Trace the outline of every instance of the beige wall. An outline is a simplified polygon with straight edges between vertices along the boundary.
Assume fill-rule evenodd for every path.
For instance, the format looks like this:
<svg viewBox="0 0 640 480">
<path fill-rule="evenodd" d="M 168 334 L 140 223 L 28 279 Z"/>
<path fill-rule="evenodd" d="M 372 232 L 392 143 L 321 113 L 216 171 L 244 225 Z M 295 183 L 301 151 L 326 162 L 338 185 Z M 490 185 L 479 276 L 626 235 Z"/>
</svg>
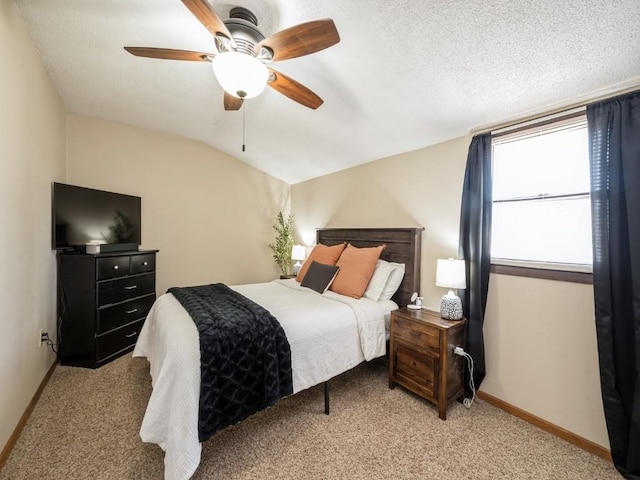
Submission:
<svg viewBox="0 0 640 480">
<path fill-rule="evenodd" d="M 315 242 L 315 227 L 423 227 L 421 283 L 425 302 L 434 306 L 439 305 L 439 299 L 446 291 L 435 286 L 435 270 L 437 258 L 457 256 L 461 184 L 464 174 L 464 160 L 470 139 L 463 137 L 422 150 L 411 152 L 370 163 L 292 186 L 292 203 L 299 240 Z"/>
<path fill-rule="evenodd" d="M 157 268 L 157 291 L 163 294 L 169 287 L 218 282 L 233 284 L 268 281 L 276 277 L 278 273 L 267 245 L 273 238 L 272 225 L 279 209 L 289 208 L 289 185 L 200 142 L 123 125 L 69 114 L 67 118 L 68 139 L 67 183 L 135 195 L 142 197 L 142 248 L 159 249 Z"/>
<path fill-rule="evenodd" d="M 600 391 L 594 311 L 593 287 L 588 285 L 492 274 L 484 328 L 487 366 L 488 373 L 481 390 L 603 446 L 609 448 Z"/>
<path fill-rule="evenodd" d="M 492 275 L 484 330 L 486 347 L 487 375 L 481 390 L 587 439 L 609 448 L 600 393 L 591 286 L 498 275 Z M 300 239 L 313 240 L 313 230 L 318 227 L 425 227 L 422 239 L 421 293 L 427 306 L 437 310 L 441 296 L 447 292 L 435 286 L 436 258 L 457 257 L 461 191 L 470 137 L 464 137 L 423 149 L 395 156 L 292 186 L 292 204 Z"/>
<path fill-rule="evenodd" d="M 54 359 L 52 352 L 46 346 L 37 346 L 40 328 L 55 336 L 55 257 L 51 249 L 51 182 L 64 180 L 65 138 L 65 115 L 63 107 L 32 43 L 13 2 L 1 1 L 0 7 L 0 226 L 0 326 L 2 333 L 0 337 L 0 451 L 4 447 Z"/>
</svg>

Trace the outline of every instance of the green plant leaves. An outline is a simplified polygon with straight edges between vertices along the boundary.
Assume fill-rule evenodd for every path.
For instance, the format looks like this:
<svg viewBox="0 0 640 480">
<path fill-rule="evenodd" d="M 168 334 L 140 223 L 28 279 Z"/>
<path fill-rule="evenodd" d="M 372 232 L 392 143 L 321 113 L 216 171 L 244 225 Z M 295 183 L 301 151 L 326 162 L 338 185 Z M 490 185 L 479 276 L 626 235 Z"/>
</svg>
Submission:
<svg viewBox="0 0 640 480">
<path fill-rule="evenodd" d="M 294 242 L 293 237 L 293 215 L 289 215 L 285 220 L 283 213 L 279 212 L 276 218 L 276 224 L 272 226 L 276 234 L 274 242 L 268 245 L 272 251 L 274 260 L 280 270 L 282 275 L 286 275 L 290 273 L 291 263 L 291 255 Z"/>
</svg>

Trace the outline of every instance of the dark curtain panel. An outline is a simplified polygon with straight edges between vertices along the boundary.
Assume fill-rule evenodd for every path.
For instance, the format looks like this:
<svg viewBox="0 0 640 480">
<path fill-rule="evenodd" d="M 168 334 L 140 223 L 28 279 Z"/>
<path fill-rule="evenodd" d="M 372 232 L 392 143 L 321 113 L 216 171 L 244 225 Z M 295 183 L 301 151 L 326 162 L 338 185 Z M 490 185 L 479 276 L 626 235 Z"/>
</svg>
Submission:
<svg viewBox="0 0 640 480">
<path fill-rule="evenodd" d="M 640 405 L 639 356 L 640 338 L 640 91 L 587 106 L 587 113 L 590 144 L 592 220 L 593 228 L 593 276 L 596 322 L 602 395 L 612 457 L 617 470 L 627 479 L 640 479 Z"/>
<path fill-rule="evenodd" d="M 479 387 L 485 375 L 485 359 L 483 326 L 489 281 L 490 267 L 490 250 L 492 207 L 492 183 L 491 134 L 474 136 L 469 148 L 462 194 L 459 257 L 465 260 L 467 287 L 463 292 L 463 312 L 468 321 L 466 335 L 466 351 L 472 356 L 474 363 L 474 378 L 475 388 Z M 465 383 L 466 395 L 470 394 L 468 373 L 465 369 Z"/>
</svg>

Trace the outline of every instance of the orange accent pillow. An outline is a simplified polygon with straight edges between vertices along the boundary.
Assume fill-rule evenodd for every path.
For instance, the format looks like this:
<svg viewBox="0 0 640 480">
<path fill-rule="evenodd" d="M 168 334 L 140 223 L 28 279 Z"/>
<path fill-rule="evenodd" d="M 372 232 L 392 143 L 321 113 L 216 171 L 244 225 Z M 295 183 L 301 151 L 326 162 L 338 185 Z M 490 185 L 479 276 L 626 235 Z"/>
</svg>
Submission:
<svg viewBox="0 0 640 480">
<path fill-rule="evenodd" d="M 332 246 L 328 246 L 321 244 L 316 245 L 309 256 L 305 261 L 300 270 L 296 278 L 297 282 L 302 282 L 311 263 L 313 261 L 327 265 L 334 266 L 345 248 L 346 242 Z"/>
<path fill-rule="evenodd" d="M 330 287 L 333 292 L 358 299 L 362 297 L 373 274 L 376 264 L 385 245 L 375 247 L 363 248 L 358 248 L 348 244 L 336 264 L 339 268 L 337 275 Z"/>
</svg>

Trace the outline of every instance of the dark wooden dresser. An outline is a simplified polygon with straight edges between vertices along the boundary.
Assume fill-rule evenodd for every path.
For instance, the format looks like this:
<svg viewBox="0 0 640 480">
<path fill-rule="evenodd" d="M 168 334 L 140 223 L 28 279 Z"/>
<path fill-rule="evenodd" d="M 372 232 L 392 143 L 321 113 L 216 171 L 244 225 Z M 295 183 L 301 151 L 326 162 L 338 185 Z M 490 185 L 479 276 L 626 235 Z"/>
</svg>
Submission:
<svg viewBox="0 0 640 480">
<path fill-rule="evenodd" d="M 463 394 L 463 375 L 464 359 L 453 353 L 456 346 L 464 347 L 465 327 L 466 320 L 451 321 L 441 318 L 439 313 L 427 310 L 410 310 L 403 308 L 392 312 L 390 328 L 389 387 L 393 388 L 399 384 L 436 405 L 441 419 L 446 420 L 447 403 Z"/>
<path fill-rule="evenodd" d="M 97 368 L 132 350 L 148 312 L 156 298 L 155 286 L 156 250 L 119 252 L 95 254 L 60 253 L 58 260 L 58 276 L 59 360 L 64 365 Z"/>
</svg>

